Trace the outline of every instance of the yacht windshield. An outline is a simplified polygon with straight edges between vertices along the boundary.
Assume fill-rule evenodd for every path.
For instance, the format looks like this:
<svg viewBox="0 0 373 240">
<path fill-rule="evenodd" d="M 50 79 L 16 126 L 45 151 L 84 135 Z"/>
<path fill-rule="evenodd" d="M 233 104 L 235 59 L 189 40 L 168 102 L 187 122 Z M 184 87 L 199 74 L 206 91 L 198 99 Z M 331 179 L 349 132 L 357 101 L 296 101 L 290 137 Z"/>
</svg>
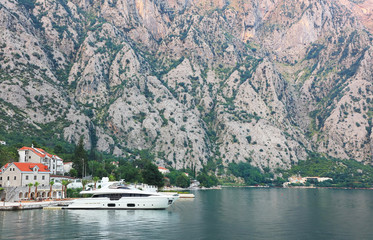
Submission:
<svg viewBox="0 0 373 240">
<path fill-rule="evenodd" d="M 118 200 L 123 197 L 149 197 L 150 195 L 151 194 L 146 194 L 128 193 L 116 193 L 114 194 L 98 194 L 91 196 L 94 198 L 110 198 L 110 200 Z"/>
</svg>

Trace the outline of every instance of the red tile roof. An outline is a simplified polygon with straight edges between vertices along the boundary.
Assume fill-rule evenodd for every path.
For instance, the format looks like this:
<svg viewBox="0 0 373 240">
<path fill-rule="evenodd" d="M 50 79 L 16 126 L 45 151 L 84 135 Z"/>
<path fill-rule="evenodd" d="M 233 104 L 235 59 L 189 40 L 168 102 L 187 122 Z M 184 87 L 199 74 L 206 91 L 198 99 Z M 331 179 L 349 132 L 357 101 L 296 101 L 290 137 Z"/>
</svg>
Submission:
<svg viewBox="0 0 373 240">
<path fill-rule="evenodd" d="M 43 157 L 47 156 L 51 158 L 54 156 L 62 160 L 62 159 L 57 156 L 58 155 L 53 155 L 48 153 L 44 150 L 40 148 L 23 147 L 18 150 L 19 151 L 25 151 L 29 150 L 34 152 L 34 153 L 40 157 L 45 158 Z"/>
<path fill-rule="evenodd" d="M 10 163 L 6 163 L 3 167 L 5 170 L 7 168 Z M 0 168 L 0 172 L 2 172 L 2 169 L 1 171 L 2 168 Z"/>
<path fill-rule="evenodd" d="M 25 172 L 32 172 L 34 167 L 37 166 L 39 168 L 38 171 L 39 172 L 50 172 L 47 166 L 40 163 L 30 163 L 16 162 L 11 163 L 14 164 L 20 171 Z"/>
<path fill-rule="evenodd" d="M 50 154 L 43 150 L 44 149 L 39 148 L 35 148 L 36 150 L 44 154 L 45 155 L 46 155 L 51 158 L 53 155 Z"/>
<path fill-rule="evenodd" d="M 166 168 L 158 166 L 158 169 L 167 170 Z"/>
<path fill-rule="evenodd" d="M 46 154 L 44 152 L 44 154 L 38 151 L 36 151 L 36 149 L 28 147 L 23 147 L 17 151 L 24 151 L 28 150 L 32 151 L 37 155 L 40 157 L 45 157 Z"/>
</svg>

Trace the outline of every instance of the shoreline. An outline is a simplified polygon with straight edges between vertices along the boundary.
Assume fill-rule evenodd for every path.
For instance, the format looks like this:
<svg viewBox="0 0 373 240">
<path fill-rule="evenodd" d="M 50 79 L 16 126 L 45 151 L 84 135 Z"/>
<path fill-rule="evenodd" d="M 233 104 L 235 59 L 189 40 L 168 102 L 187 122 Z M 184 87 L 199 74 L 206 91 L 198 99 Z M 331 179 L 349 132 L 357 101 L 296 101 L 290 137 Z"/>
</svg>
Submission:
<svg viewBox="0 0 373 240">
<path fill-rule="evenodd" d="M 221 190 L 223 186 L 221 185 L 217 185 L 219 186 L 210 187 L 212 188 L 200 187 L 184 188 L 175 187 L 171 187 L 163 188 L 163 189 L 158 192 L 160 192 L 165 191 L 163 192 L 172 191 L 187 191 L 204 190 Z"/>
<path fill-rule="evenodd" d="M 220 190 L 224 188 L 267 188 L 296 189 L 332 189 L 353 190 L 373 190 L 373 186 L 372 188 L 365 188 L 345 187 L 327 187 L 307 186 L 290 186 L 286 187 L 278 186 L 260 186 L 240 185 L 220 185 L 215 187 L 207 188 L 204 187 L 200 188 L 172 188 L 164 189 L 165 192 L 170 191 L 189 191 L 210 190 Z"/>
<path fill-rule="evenodd" d="M 67 199 L 47 201 L 30 201 L 8 202 L 0 201 L 0 211 L 18 211 L 27 210 L 48 208 L 53 209 L 63 206 L 67 205 L 74 199 L 69 198 Z M 282 187 L 260 186 L 241 186 L 243 185 L 231 186 L 233 185 L 227 186 L 222 185 L 216 187 L 208 188 L 204 188 L 182 189 L 180 188 L 168 189 L 169 193 L 180 190 L 187 191 L 210 190 L 220 190 L 224 188 L 269 188 L 274 189 L 272 188 L 283 189 L 321 189 L 342 190 L 373 190 L 373 188 L 363 188 L 341 187 L 327 187 L 305 186 L 299 186 L 285 187 L 287 188 Z M 181 198 L 195 198 L 194 194 L 183 193 Z M 166 194 L 167 192 L 162 192 Z"/>
<path fill-rule="evenodd" d="M 224 186 L 223 184 L 222 188 L 227 188 L 232 187 L 237 188 L 235 187 L 252 188 L 275 188 L 292 189 L 301 189 L 299 188 L 306 189 L 334 189 L 351 190 L 373 190 L 373 186 L 372 188 L 363 188 L 345 187 L 326 187 L 308 186 L 290 186 L 283 188 L 285 187 L 281 187 L 263 186 L 244 186 L 240 185 L 234 186 Z"/>
<path fill-rule="evenodd" d="M 72 199 L 66 199 L 66 200 L 46 201 L 28 201 L 12 202 L 8 202 L 0 201 L 0 211 L 13 211 L 24 210 L 41 209 L 45 207 L 50 207 L 62 205 L 65 205 L 71 202 Z"/>
</svg>

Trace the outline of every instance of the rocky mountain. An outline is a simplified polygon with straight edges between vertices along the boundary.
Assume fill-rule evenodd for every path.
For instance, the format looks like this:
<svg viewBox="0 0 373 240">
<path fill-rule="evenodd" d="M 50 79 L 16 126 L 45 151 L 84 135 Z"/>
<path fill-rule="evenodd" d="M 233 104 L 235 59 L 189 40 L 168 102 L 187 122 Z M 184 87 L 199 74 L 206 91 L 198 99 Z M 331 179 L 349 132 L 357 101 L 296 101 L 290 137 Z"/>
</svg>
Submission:
<svg viewBox="0 0 373 240">
<path fill-rule="evenodd" d="M 136 149 L 147 149 L 154 153 L 158 164 L 178 168 L 200 168 L 209 162 L 214 162 L 222 172 L 229 162 L 247 161 L 262 169 L 287 168 L 301 160 L 305 160 L 309 152 L 320 152 L 334 157 L 351 159 L 368 164 L 373 164 L 372 118 L 373 112 L 373 38 L 372 1 L 342 0 L 337 1 L 317 0 L 286 1 L 282 0 L 211 0 L 207 1 L 197 0 L 3 0 L 0 4 L 0 122 L 4 131 L 30 135 L 40 132 L 75 143 L 84 135 L 86 148 L 124 156 Z"/>
</svg>

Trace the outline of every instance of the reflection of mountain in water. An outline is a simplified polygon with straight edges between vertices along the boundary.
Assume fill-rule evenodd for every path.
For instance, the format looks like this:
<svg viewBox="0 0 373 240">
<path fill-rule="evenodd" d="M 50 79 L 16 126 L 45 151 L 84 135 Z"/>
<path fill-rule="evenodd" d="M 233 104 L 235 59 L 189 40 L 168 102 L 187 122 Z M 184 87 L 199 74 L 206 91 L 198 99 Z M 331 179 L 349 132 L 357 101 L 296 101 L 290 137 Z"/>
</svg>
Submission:
<svg viewBox="0 0 373 240">
<path fill-rule="evenodd" d="M 221 190 L 195 191 L 196 196 L 194 200 L 178 201 L 172 206 L 166 210 L 139 210 L 135 211 L 119 210 L 37 210 L 6 212 L 0 212 L 0 227 L 1 239 L 93 239 L 124 239 L 173 240 L 177 239 L 196 240 L 206 239 L 219 240 L 251 239 L 255 240 L 272 239 L 372 239 L 373 230 L 371 226 L 373 213 L 372 204 L 373 192 L 357 190 L 302 189 L 246 188 L 225 188 Z"/>
</svg>

